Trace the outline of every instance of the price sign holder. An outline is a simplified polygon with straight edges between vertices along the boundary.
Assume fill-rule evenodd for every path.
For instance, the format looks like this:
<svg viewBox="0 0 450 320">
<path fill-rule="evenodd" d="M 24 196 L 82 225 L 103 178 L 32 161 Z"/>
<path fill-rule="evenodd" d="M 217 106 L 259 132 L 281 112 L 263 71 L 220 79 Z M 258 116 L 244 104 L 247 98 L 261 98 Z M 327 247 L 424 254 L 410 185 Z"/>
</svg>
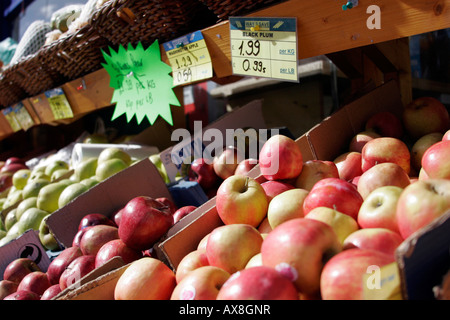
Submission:
<svg viewBox="0 0 450 320">
<path fill-rule="evenodd" d="M 211 78 L 213 75 L 212 61 L 205 41 L 200 30 L 187 35 L 165 43 L 163 45 L 164 48 L 173 71 L 173 76 L 174 86 L 190 83 Z"/>
<path fill-rule="evenodd" d="M 241 75 L 263 77 L 295 82 L 299 82 L 298 75 L 297 24 L 296 18 L 243 17 L 229 17 L 230 30 L 231 52 L 233 73 L 237 75 Z"/>
<path fill-rule="evenodd" d="M 2 112 L 9 124 L 13 132 L 17 132 L 22 129 L 20 124 L 16 117 L 13 107 L 7 107 L 3 109 L 2 108 Z"/>
<path fill-rule="evenodd" d="M 13 106 L 13 111 L 14 109 L 15 116 L 21 127 L 24 131 L 28 130 L 30 128 L 35 124 L 34 121 L 26 108 L 22 102 L 20 102 Z"/>
<path fill-rule="evenodd" d="M 55 88 L 44 93 L 48 101 L 53 114 L 55 120 L 65 119 L 69 118 L 73 118 L 73 112 L 69 102 L 66 97 L 62 88 Z"/>
</svg>

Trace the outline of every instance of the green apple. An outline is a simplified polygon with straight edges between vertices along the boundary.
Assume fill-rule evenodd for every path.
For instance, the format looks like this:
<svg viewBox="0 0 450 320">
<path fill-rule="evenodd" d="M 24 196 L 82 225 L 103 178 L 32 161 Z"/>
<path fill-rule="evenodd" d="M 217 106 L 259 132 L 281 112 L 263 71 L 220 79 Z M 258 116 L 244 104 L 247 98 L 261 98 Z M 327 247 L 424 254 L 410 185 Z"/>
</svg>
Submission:
<svg viewBox="0 0 450 320">
<path fill-rule="evenodd" d="M 118 158 L 116 158 L 112 159 L 106 160 L 98 164 L 96 171 L 96 178 L 100 181 L 102 181 L 119 172 L 127 168 L 128 166 L 124 161 Z"/>
<path fill-rule="evenodd" d="M 6 198 L 0 198 L 0 211 L 4 209 L 6 209 L 6 207 L 4 207 L 4 203 L 6 202 Z"/>
<path fill-rule="evenodd" d="M 163 164 L 159 154 L 154 154 L 149 156 L 149 160 L 154 164 L 158 171 L 160 175 L 166 183 L 170 183 L 171 182 L 169 178 L 166 170 L 164 164 Z"/>
<path fill-rule="evenodd" d="M 58 201 L 60 196 L 63 191 L 68 185 L 62 181 L 58 182 L 54 182 L 42 187 L 38 194 L 37 199 L 37 208 L 51 213 L 59 209 Z"/>
<path fill-rule="evenodd" d="M 8 243 L 18 237 L 15 235 L 10 235 L 8 231 L 7 233 L 4 237 L 0 239 L 0 247 Z"/>
<path fill-rule="evenodd" d="M 39 171 L 38 172 L 32 173 L 31 174 L 28 180 L 27 184 L 33 181 L 40 179 L 44 179 L 48 181 L 52 180 L 50 179 L 52 178 L 45 174 L 45 172 Z"/>
<path fill-rule="evenodd" d="M 37 197 L 28 197 L 30 198 L 23 199 L 19 204 L 16 209 L 16 216 L 17 220 L 19 220 L 23 213 L 28 209 L 32 207 L 37 207 Z"/>
<path fill-rule="evenodd" d="M 93 133 L 86 137 L 83 141 L 83 143 L 87 143 L 91 144 L 94 143 L 103 143 L 101 144 L 107 143 L 109 142 L 107 137 L 105 134 L 97 133 Z"/>
<path fill-rule="evenodd" d="M 98 184 L 99 183 L 98 179 L 94 176 L 93 177 L 87 178 L 83 180 L 80 181 L 80 183 L 86 185 L 88 188 L 89 189 Z"/>
<path fill-rule="evenodd" d="M 108 147 L 101 151 L 98 157 L 98 162 L 99 166 L 102 162 L 112 159 L 121 159 L 128 166 L 131 164 L 132 160 L 130 155 L 125 151 L 119 148 L 115 147 Z"/>
<path fill-rule="evenodd" d="M 13 225 L 17 222 L 16 211 L 18 209 L 14 208 L 7 213 L 5 217 L 5 221 L 4 222 L 6 231 L 9 231 Z"/>
<path fill-rule="evenodd" d="M 59 199 L 58 200 L 58 205 L 60 209 L 76 198 L 88 190 L 87 186 L 81 183 L 73 183 L 65 188 L 60 195 Z"/>
<path fill-rule="evenodd" d="M 5 209 L 15 205 L 16 204 L 23 200 L 22 190 L 12 189 L 12 192 L 9 193 L 3 205 Z"/>
<path fill-rule="evenodd" d="M 3 219 L 0 219 L 0 230 L 6 231 L 6 229 Z"/>
<path fill-rule="evenodd" d="M 74 169 L 74 173 L 80 182 L 81 181 L 87 178 L 89 178 L 95 176 L 98 160 L 99 159 L 95 157 L 91 157 L 86 159 L 85 159 L 76 165 Z"/>
<path fill-rule="evenodd" d="M 38 231 L 42 220 L 45 217 L 49 215 L 49 212 L 36 208 L 29 208 L 23 213 L 21 217 L 13 227 L 17 225 L 18 227 L 18 231 L 22 234 L 26 231 L 30 229 L 32 229 Z"/>
<path fill-rule="evenodd" d="M 69 164 L 66 162 L 62 160 L 54 160 L 47 165 L 45 169 L 45 174 L 50 177 L 51 177 L 54 171 L 61 169 L 69 169 Z"/>
<path fill-rule="evenodd" d="M 37 178 L 34 180 L 28 181 L 27 185 L 26 185 L 22 191 L 23 200 L 24 199 L 31 197 L 37 197 L 38 194 L 41 188 L 51 183 L 49 179 L 41 178 Z"/>
<path fill-rule="evenodd" d="M 57 181 L 55 180 L 59 179 L 70 172 L 70 170 L 65 168 L 61 169 L 58 169 L 53 172 L 50 178 L 51 181 Z"/>
<path fill-rule="evenodd" d="M 39 237 L 41 244 L 46 248 L 44 249 L 50 250 L 52 251 L 57 249 L 60 248 L 59 243 L 51 232 L 46 222 L 49 216 L 50 215 L 46 215 L 42 220 L 39 227 Z"/>
<path fill-rule="evenodd" d="M 6 236 L 7 234 L 8 233 L 4 230 L 0 230 L 0 240 Z"/>
<path fill-rule="evenodd" d="M 12 182 L 15 187 L 20 190 L 22 190 L 27 183 L 28 180 L 31 175 L 31 170 L 29 169 L 20 169 L 13 174 L 12 178 Z"/>
</svg>

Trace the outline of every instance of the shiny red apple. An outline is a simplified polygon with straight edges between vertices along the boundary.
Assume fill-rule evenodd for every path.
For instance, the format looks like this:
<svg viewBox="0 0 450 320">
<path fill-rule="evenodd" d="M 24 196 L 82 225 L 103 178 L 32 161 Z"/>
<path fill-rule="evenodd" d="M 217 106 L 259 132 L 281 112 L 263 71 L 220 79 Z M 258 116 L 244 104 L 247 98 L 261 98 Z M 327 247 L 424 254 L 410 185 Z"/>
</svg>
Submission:
<svg viewBox="0 0 450 320">
<path fill-rule="evenodd" d="M 83 217 L 80 222 L 78 228 L 78 230 L 80 230 L 87 227 L 97 225 L 102 225 L 117 226 L 114 221 L 105 215 L 98 213 L 91 213 L 93 214 L 88 214 Z"/>
<path fill-rule="evenodd" d="M 26 275 L 32 272 L 37 271 L 42 271 L 39 267 L 32 259 L 26 258 L 17 258 L 10 262 L 5 269 L 3 276 L 3 280 L 8 280 L 19 284 Z"/>
<path fill-rule="evenodd" d="M 203 158 L 195 158 L 192 162 L 189 168 L 188 175 L 190 181 L 197 181 L 202 188 L 206 190 L 211 188 L 215 186 L 219 178 L 214 169 L 214 166 L 212 162 L 207 160 Z"/>
<path fill-rule="evenodd" d="M 47 273 L 49 280 L 52 285 L 59 284 L 59 280 L 61 275 L 66 269 L 72 261 L 79 257 L 83 255 L 80 248 L 78 246 L 69 247 L 64 249 L 58 256 L 53 259 L 47 269 Z"/>
<path fill-rule="evenodd" d="M 174 223 L 178 222 L 181 219 L 189 214 L 197 208 L 196 206 L 188 205 L 189 206 L 184 206 L 175 211 L 175 212 L 173 215 Z"/>
<path fill-rule="evenodd" d="M 136 260 L 142 257 L 142 252 L 138 250 L 133 249 L 129 247 L 120 239 L 115 239 L 105 243 L 98 251 L 96 255 L 95 262 L 95 269 L 103 265 L 107 262 L 114 257 L 118 256 L 122 258 L 125 264 L 131 263 L 131 262 Z"/>
<path fill-rule="evenodd" d="M 82 255 L 71 262 L 61 275 L 59 283 L 62 291 L 68 287 L 75 284 L 82 278 L 95 269 L 95 255 Z"/>
</svg>

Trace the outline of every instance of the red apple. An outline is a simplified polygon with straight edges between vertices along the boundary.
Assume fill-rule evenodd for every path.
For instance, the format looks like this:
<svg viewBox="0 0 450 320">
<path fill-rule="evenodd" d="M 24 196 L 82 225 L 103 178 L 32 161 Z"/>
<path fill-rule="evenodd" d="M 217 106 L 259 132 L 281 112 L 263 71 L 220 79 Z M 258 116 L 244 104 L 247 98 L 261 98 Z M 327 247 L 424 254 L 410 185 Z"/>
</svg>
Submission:
<svg viewBox="0 0 450 320">
<path fill-rule="evenodd" d="M 267 197 L 269 204 L 273 198 L 278 195 L 284 192 L 285 191 L 290 190 L 296 188 L 291 184 L 286 182 L 273 180 L 268 180 L 270 181 L 265 181 L 261 183 L 260 183 L 264 190 Z"/>
<path fill-rule="evenodd" d="M 400 139 L 403 137 L 403 125 L 401 119 L 391 112 L 387 111 L 382 111 L 374 114 L 367 120 L 365 126 L 365 130 L 370 130 L 374 131 L 380 135 L 380 136 L 397 138 Z"/>
<path fill-rule="evenodd" d="M 206 248 L 204 249 L 197 249 L 188 253 L 182 258 L 177 267 L 176 278 L 177 284 L 190 272 L 200 267 L 209 265 L 209 263 L 206 254 Z"/>
<path fill-rule="evenodd" d="M 339 174 L 339 178 L 348 181 L 352 181 L 355 177 L 359 176 L 363 173 L 362 170 L 362 156 L 360 152 L 353 151 L 349 151 L 340 155 L 333 160 L 338 170 Z"/>
<path fill-rule="evenodd" d="M 40 296 L 37 294 L 33 292 L 25 290 L 20 290 L 22 291 L 17 291 L 5 297 L 3 300 L 40 300 Z"/>
<path fill-rule="evenodd" d="M 300 174 L 296 180 L 295 185 L 298 188 L 304 189 L 310 191 L 316 182 L 325 178 L 339 178 L 339 172 L 335 163 L 331 161 L 319 160 L 309 160 L 305 162 L 304 161 L 302 170 Z"/>
<path fill-rule="evenodd" d="M 158 259 L 148 257 L 144 257 L 131 263 L 120 277 L 118 280 L 114 290 L 114 296 L 115 300 L 169 300 L 176 285 L 175 274 L 170 268 Z"/>
<path fill-rule="evenodd" d="M 95 269 L 103 265 L 107 262 L 114 257 L 118 256 L 122 258 L 125 264 L 131 263 L 131 262 L 136 260 L 142 257 L 142 252 L 128 247 L 121 239 L 115 239 L 107 242 L 103 245 L 101 247 L 98 251 L 96 255 L 95 262 Z"/>
<path fill-rule="evenodd" d="M 244 158 L 237 148 L 233 147 L 226 147 L 221 154 L 215 156 L 213 162 L 213 169 L 217 176 L 224 180 L 233 175 L 234 175 L 236 169 L 239 164 Z"/>
<path fill-rule="evenodd" d="M 209 189 L 215 186 L 219 178 L 214 169 L 213 163 L 203 158 L 197 158 L 192 161 L 188 171 L 188 176 L 190 181 L 197 181 L 200 186 L 205 190 Z"/>
<path fill-rule="evenodd" d="M 98 213 L 91 213 L 93 214 L 88 214 L 83 217 L 80 222 L 78 228 L 78 230 L 91 226 L 100 225 L 106 225 L 113 226 L 117 227 L 117 226 L 113 220 L 112 220 L 108 217 L 102 214 Z"/>
<path fill-rule="evenodd" d="M 9 172 L 3 172 L 5 173 L 0 173 L 0 192 L 2 192 L 9 188 L 13 186 L 13 182 L 12 177 L 13 177 L 13 173 Z"/>
<path fill-rule="evenodd" d="M 149 248 L 166 233 L 173 224 L 173 215 L 168 207 L 152 198 L 147 196 L 139 196 L 132 199 L 125 205 L 119 228 L 119 236 L 126 245 L 137 250 L 145 250 Z"/>
<path fill-rule="evenodd" d="M 267 219 L 271 229 L 272 229 L 286 221 L 296 218 L 303 218 L 304 216 L 303 203 L 309 192 L 306 190 L 299 188 L 294 188 L 281 193 L 281 194 L 275 196 L 269 204 L 267 212 Z"/>
<path fill-rule="evenodd" d="M 396 163 L 387 162 L 383 163 L 377 164 L 370 168 L 361 175 L 358 181 L 357 188 L 358 191 L 364 199 L 374 190 L 382 186 L 395 186 L 403 188 L 410 184 L 410 178 L 406 172 Z"/>
<path fill-rule="evenodd" d="M 441 141 L 434 144 L 427 149 L 423 155 L 421 163 L 424 170 L 429 178 L 436 179 L 450 179 L 450 141 Z"/>
<path fill-rule="evenodd" d="M 94 226 L 89 226 L 91 227 L 86 227 L 78 231 L 77 232 L 74 237 L 72 242 L 72 246 L 80 247 L 80 242 L 83 236 L 89 229 L 93 227 Z"/>
<path fill-rule="evenodd" d="M 208 239 L 210 235 L 210 233 L 209 233 L 205 235 L 199 242 L 197 246 L 197 249 L 202 249 L 206 250 L 206 246 Z"/>
<path fill-rule="evenodd" d="M 25 161 L 21 158 L 13 156 L 11 157 L 10 157 L 5 161 L 5 165 L 14 164 L 25 164 Z"/>
<path fill-rule="evenodd" d="M 265 266 L 256 266 L 238 272 L 230 277 L 222 286 L 217 296 L 217 300 L 298 300 L 299 296 L 296 288 L 292 282 L 273 268 Z"/>
<path fill-rule="evenodd" d="M 216 199 L 216 207 L 218 215 L 225 224 L 244 223 L 252 226 L 257 227 L 266 216 L 268 205 L 268 201 L 263 187 L 255 180 L 247 176 L 233 175 L 222 182 L 217 192 Z"/>
<path fill-rule="evenodd" d="M 41 296 L 51 285 L 47 273 L 40 271 L 34 271 L 34 272 L 27 274 L 22 280 L 19 284 L 18 288 L 17 289 L 18 291 L 25 290 L 33 292 Z"/>
<path fill-rule="evenodd" d="M 171 300 L 216 300 L 219 291 L 224 283 L 229 279 L 230 275 L 228 272 L 220 268 L 212 266 L 202 266 L 192 271 L 188 274 L 179 282 L 177 284 L 171 296 Z"/>
<path fill-rule="evenodd" d="M 7 163 L 0 169 L 0 173 L 4 173 L 6 172 L 13 173 L 19 170 L 24 169 L 28 169 L 28 166 L 24 165 L 26 164 L 18 163 Z"/>
<path fill-rule="evenodd" d="M 313 209 L 317 207 L 326 207 L 331 208 L 348 215 L 355 219 L 356 219 L 363 200 L 356 187 L 351 183 L 339 178 L 326 178 L 317 182 L 304 200 L 303 207 L 305 216 Z"/>
<path fill-rule="evenodd" d="M 177 209 L 178 209 L 174 202 L 168 198 L 166 197 L 160 197 L 155 200 L 158 201 L 164 204 L 169 208 L 173 215 Z"/>
<path fill-rule="evenodd" d="M 174 223 L 178 222 L 179 220 L 193 211 L 198 208 L 196 206 L 188 205 L 189 206 L 184 206 L 175 211 L 173 215 Z"/>
<path fill-rule="evenodd" d="M 371 274 L 371 267 L 375 266 L 380 268 L 395 261 L 392 256 L 375 250 L 354 248 L 345 250 L 332 257 L 325 265 L 322 271 L 320 282 L 320 289 L 323 300 L 363 300 L 364 286 L 368 285 L 362 281 L 364 274 Z"/>
<path fill-rule="evenodd" d="M 95 255 L 82 255 L 71 262 L 61 275 L 59 283 L 62 291 L 69 287 L 75 284 L 82 278 L 95 269 Z"/>
<path fill-rule="evenodd" d="M 397 221 L 401 236 L 405 239 L 418 230 L 427 225 L 436 218 L 441 216 L 450 209 L 450 180 L 446 179 L 428 179 L 424 180 L 419 180 L 411 184 L 404 189 L 398 200 L 396 213 Z"/>
<path fill-rule="evenodd" d="M 349 144 L 349 151 L 357 152 L 361 153 L 364 146 L 367 142 L 373 140 L 373 139 L 381 137 L 380 135 L 373 131 L 364 131 L 357 133 L 351 140 Z"/>
<path fill-rule="evenodd" d="M 237 271 L 244 269 L 251 257 L 260 252 L 261 246 L 263 239 L 258 230 L 253 226 L 246 224 L 238 224 L 234 224 L 226 225 L 215 228 L 211 233 L 208 239 L 206 247 L 206 254 L 208 259 L 209 265 L 218 267 L 223 269 L 231 274 Z"/>
<path fill-rule="evenodd" d="M 112 219 L 116 225 L 118 227 L 119 227 L 122 214 L 123 214 L 123 208 L 120 208 L 120 209 L 116 211 L 113 215 L 113 219 Z"/>
<path fill-rule="evenodd" d="M 259 155 L 259 163 L 261 174 L 268 180 L 278 180 L 293 179 L 298 177 L 302 170 L 303 164 L 303 158 L 301 150 L 299 146 L 295 141 L 288 137 L 283 135 L 275 135 L 271 137 L 264 143 Z"/>
<path fill-rule="evenodd" d="M 77 246 L 73 246 L 65 249 L 56 257 L 52 261 L 47 269 L 47 273 L 49 280 L 52 285 L 59 284 L 59 280 L 61 275 L 71 262 L 82 255 L 81 249 Z"/>
<path fill-rule="evenodd" d="M 395 251 L 397 248 L 404 240 L 399 233 L 393 231 L 385 228 L 363 228 L 365 229 L 360 229 L 352 233 L 344 240 L 343 247 L 344 250 L 347 250 L 351 248 L 368 249 L 379 251 L 392 256 L 395 260 Z"/>
<path fill-rule="evenodd" d="M 436 132 L 441 132 L 443 135 L 449 128 L 450 121 L 449 118 L 449 114 L 445 106 L 438 100 L 432 97 L 421 97 L 412 101 L 412 102 L 405 106 L 403 113 L 403 124 L 408 134 L 413 138 L 417 139 L 429 133 Z"/>
<path fill-rule="evenodd" d="M 415 142 L 411 148 L 411 162 L 414 169 L 418 171 L 422 168 L 422 158 L 427 149 L 436 143 L 441 142 L 443 137 L 442 133 L 434 132 L 436 133 L 430 133 L 420 138 Z"/>
<path fill-rule="evenodd" d="M 0 280 L 0 300 L 2 300 L 7 296 L 16 292 L 18 287 L 18 284 L 14 282 L 7 280 Z"/>
<path fill-rule="evenodd" d="M 311 295 L 318 294 L 320 283 L 320 276 L 323 266 L 332 256 L 341 251 L 341 244 L 331 226 L 317 220 L 301 218 L 297 218 L 285 222 L 275 228 L 267 235 L 262 244 L 261 251 L 263 265 L 271 267 L 277 270 L 293 282 L 300 293 Z"/>
<path fill-rule="evenodd" d="M 242 160 L 238 165 L 234 174 L 243 175 L 247 176 L 250 171 L 258 164 L 258 159 L 249 158 Z"/>
<path fill-rule="evenodd" d="M 99 250 L 103 245 L 111 240 L 118 239 L 119 237 L 119 232 L 117 227 L 106 225 L 95 225 L 90 228 L 85 232 L 80 241 L 80 249 L 84 255 L 96 255 Z"/>
<path fill-rule="evenodd" d="M 42 294 L 40 300 L 50 300 L 55 297 L 61 292 L 61 288 L 59 284 L 60 283 L 52 285 Z"/>
<path fill-rule="evenodd" d="M 362 169 L 364 173 L 367 170 L 377 164 L 388 162 L 392 162 L 398 164 L 408 175 L 410 172 L 411 166 L 410 162 L 411 158 L 410 152 L 406 144 L 401 140 L 389 137 L 380 137 L 372 140 L 366 143 L 361 153 L 362 155 Z"/>
<path fill-rule="evenodd" d="M 13 282 L 19 284 L 26 275 L 32 272 L 41 271 L 38 265 L 32 260 L 28 258 L 17 258 L 10 262 L 5 269 L 3 276 L 3 280 L 8 280 Z"/>
</svg>

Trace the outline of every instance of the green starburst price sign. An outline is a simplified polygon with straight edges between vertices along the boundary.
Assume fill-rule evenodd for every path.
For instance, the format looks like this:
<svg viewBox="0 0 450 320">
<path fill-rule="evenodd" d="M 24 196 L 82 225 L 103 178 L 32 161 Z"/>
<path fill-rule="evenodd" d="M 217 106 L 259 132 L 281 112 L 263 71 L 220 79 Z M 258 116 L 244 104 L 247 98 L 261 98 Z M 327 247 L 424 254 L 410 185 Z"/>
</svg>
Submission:
<svg viewBox="0 0 450 320">
<path fill-rule="evenodd" d="M 145 50 L 140 42 L 134 48 L 130 43 L 126 49 L 121 45 L 116 53 L 112 48 L 109 48 L 110 55 L 102 51 L 106 63 L 102 64 L 110 76 L 110 85 L 114 90 L 113 96 L 111 102 L 116 104 L 112 119 L 114 120 L 125 113 L 128 123 L 135 115 L 139 125 L 145 117 L 147 118 L 152 126 L 159 116 L 171 125 L 173 125 L 173 120 L 171 110 L 171 105 L 180 106 L 180 103 L 173 91 L 173 79 L 170 74 L 173 69 L 162 61 L 158 41 L 156 41 Z"/>
</svg>

